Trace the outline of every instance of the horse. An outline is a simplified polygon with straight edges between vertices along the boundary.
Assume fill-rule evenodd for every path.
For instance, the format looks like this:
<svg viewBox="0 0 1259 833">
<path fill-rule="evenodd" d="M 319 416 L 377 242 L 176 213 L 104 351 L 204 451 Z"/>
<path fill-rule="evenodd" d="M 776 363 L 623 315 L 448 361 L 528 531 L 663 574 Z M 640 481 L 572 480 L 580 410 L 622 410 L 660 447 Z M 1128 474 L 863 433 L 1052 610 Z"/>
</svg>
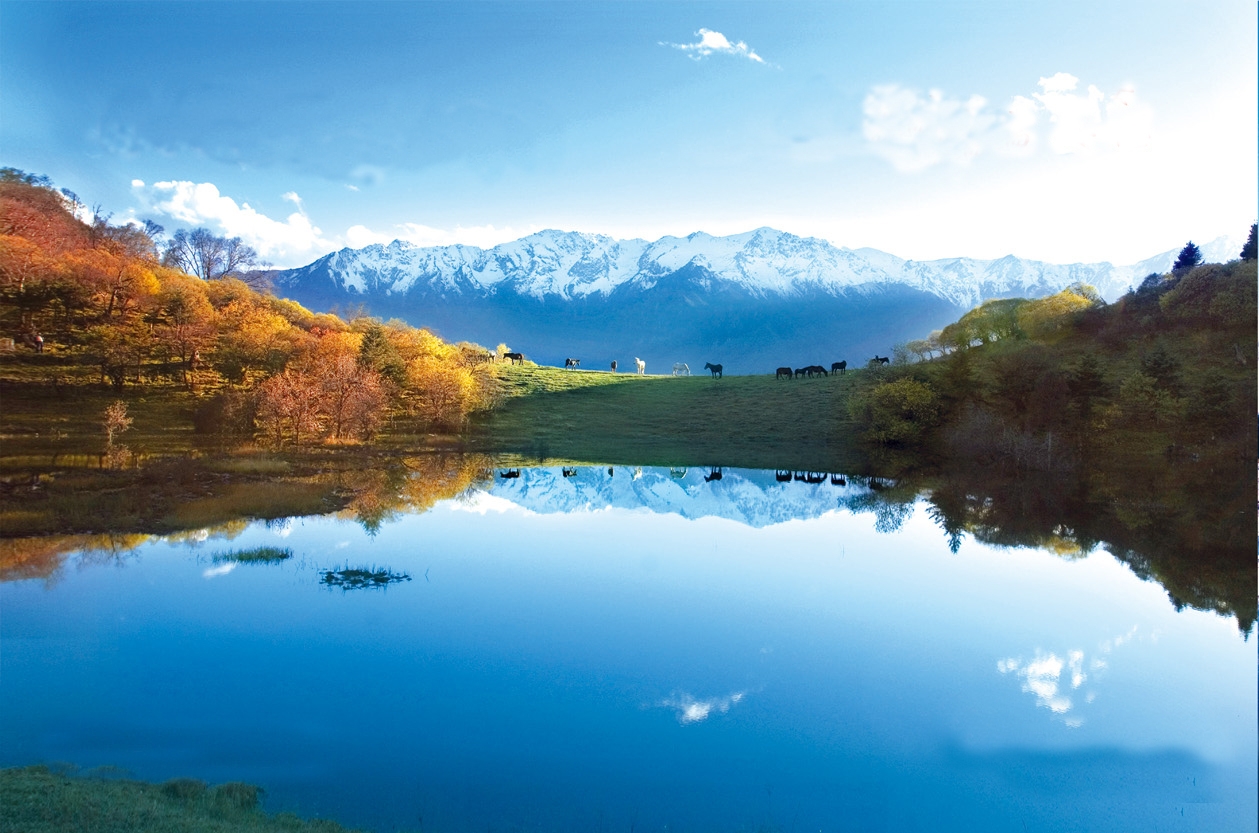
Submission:
<svg viewBox="0 0 1259 833">
<path fill-rule="evenodd" d="M 672 373 L 674 376 L 678 376 L 682 375 L 689 376 L 691 375 L 689 367 L 686 363 L 677 362 L 673 364 Z"/>
<path fill-rule="evenodd" d="M 566 358 L 564 367 L 567 369 L 574 369 L 579 368 L 580 360 L 576 358 Z"/>
<path fill-rule="evenodd" d="M 704 477 L 705 482 L 710 482 L 714 480 L 721 480 L 723 475 L 721 467 L 712 467 L 710 470 L 710 474 Z"/>
<path fill-rule="evenodd" d="M 815 375 L 827 376 L 828 374 L 827 370 L 822 366 L 818 365 L 814 365 L 806 368 L 807 374 L 810 378 Z"/>
<path fill-rule="evenodd" d="M 706 363 L 704 368 L 710 371 L 710 377 L 723 378 L 723 366 L 719 364 Z"/>
<path fill-rule="evenodd" d="M 846 372 L 847 363 L 845 359 L 844 361 L 834 362 L 831 367 L 831 371 L 832 375 Z"/>
<path fill-rule="evenodd" d="M 813 484 L 819 484 L 824 483 L 826 479 L 826 475 L 821 472 L 806 472 L 804 479 L 806 483 Z"/>
<path fill-rule="evenodd" d="M 524 357 L 522 353 L 516 352 L 503 353 L 503 360 L 511 362 L 512 364 L 523 363 Z"/>
<path fill-rule="evenodd" d="M 889 357 L 881 357 L 877 355 L 871 360 L 872 363 L 877 364 L 884 365 L 888 365 L 890 360 Z"/>
<path fill-rule="evenodd" d="M 503 479 L 512 479 L 520 477 L 520 470 L 516 468 L 514 469 L 509 469 L 503 472 L 500 472 L 499 477 Z"/>
<path fill-rule="evenodd" d="M 577 474 L 577 467 L 568 468 L 570 467 L 562 467 L 562 476 L 565 478 L 571 477 Z"/>
<path fill-rule="evenodd" d="M 838 486 L 846 486 L 846 480 L 843 475 L 831 473 L 830 478 L 830 484 Z"/>
<path fill-rule="evenodd" d="M 795 368 L 794 375 L 795 378 L 799 378 L 803 376 L 807 376 L 809 372 L 809 368 Z"/>
<path fill-rule="evenodd" d="M 793 378 L 793 373 L 792 368 L 783 366 L 776 369 L 776 380 L 784 376 L 789 380 Z"/>
<path fill-rule="evenodd" d="M 617 372 L 618 364 L 616 360 L 612 360 L 610 364 L 612 374 Z"/>
<path fill-rule="evenodd" d="M 776 470 L 775 475 L 776 482 L 791 482 L 792 478 L 792 472 L 790 471 Z"/>
<path fill-rule="evenodd" d="M 637 374 L 641 375 L 645 375 L 645 361 L 635 356 L 635 360 L 637 368 Z"/>
</svg>

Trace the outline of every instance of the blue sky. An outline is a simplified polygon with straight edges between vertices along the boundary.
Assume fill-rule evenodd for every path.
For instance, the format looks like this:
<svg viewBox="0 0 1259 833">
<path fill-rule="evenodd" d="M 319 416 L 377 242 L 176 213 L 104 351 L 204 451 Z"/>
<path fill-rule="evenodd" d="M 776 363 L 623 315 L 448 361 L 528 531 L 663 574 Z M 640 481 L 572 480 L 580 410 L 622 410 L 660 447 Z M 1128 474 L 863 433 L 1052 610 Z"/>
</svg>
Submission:
<svg viewBox="0 0 1259 833">
<path fill-rule="evenodd" d="M 401 238 L 424 244 L 492 245 L 548 227 L 647 239 L 696 231 L 727 235 L 765 225 L 855 248 L 869 246 L 910 258 L 1027 256 L 1059 262 L 1108 260 L 1125 264 L 1193 240 L 1243 235 L 1259 210 L 1257 5 L 1251 0 L 1108 2 L 651 3 L 19 2 L 0 1 L 0 163 L 49 176 L 120 220 L 131 216 L 241 236 L 277 266 L 298 266 L 339 247 Z"/>
</svg>

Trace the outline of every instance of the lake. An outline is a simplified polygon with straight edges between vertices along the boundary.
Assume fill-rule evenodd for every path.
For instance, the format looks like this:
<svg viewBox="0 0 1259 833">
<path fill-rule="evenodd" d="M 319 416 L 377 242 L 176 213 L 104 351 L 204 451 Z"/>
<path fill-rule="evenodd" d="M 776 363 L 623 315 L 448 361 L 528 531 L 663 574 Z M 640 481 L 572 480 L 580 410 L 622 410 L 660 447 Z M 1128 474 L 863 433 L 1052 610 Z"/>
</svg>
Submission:
<svg viewBox="0 0 1259 833">
<path fill-rule="evenodd" d="M 1041 548 L 996 546 L 944 532 L 924 497 L 880 504 L 881 481 L 771 471 L 584 466 L 501 469 L 453 499 L 366 525 L 339 515 L 248 523 L 144 544 L 121 552 L 74 552 L 51 577 L 0 584 L 0 765 L 52 762 L 121 767 L 139 779 L 243 780 L 266 787 L 266 806 L 380 830 L 838 831 L 843 830 L 1255 830 L 1257 822 L 1256 657 L 1253 622 L 1180 604 L 1104 549 L 1074 550 L 1066 536 Z"/>
</svg>

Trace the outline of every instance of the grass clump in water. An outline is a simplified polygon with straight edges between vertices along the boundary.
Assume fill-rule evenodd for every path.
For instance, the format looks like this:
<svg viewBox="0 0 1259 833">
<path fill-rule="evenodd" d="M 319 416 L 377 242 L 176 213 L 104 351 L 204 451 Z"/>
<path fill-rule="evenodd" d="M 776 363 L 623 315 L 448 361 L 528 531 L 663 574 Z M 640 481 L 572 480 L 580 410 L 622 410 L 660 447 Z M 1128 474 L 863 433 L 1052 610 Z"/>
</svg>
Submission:
<svg viewBox="0 0 1259 833">
<path fill-rule="evenodd" d="M 245 550 L 232 551 L 215 555 L 212 560 L 217 564 L 228 563 L 251 564 L 276 563 L 292 558 L 293 554 L 292 549 L 266 546 Z"/>
<path fill-rule="evenodd" d="M 353 568 L 347 566 L 341 569 L 324 571 L 320 582 L 329 587 L 338 587 L 344 590 L 374 588 L 386 588 L 389 584 L 412 580 L 408 573 L 394 573 L 388 569 L 374 566 Z"/>
</svg>

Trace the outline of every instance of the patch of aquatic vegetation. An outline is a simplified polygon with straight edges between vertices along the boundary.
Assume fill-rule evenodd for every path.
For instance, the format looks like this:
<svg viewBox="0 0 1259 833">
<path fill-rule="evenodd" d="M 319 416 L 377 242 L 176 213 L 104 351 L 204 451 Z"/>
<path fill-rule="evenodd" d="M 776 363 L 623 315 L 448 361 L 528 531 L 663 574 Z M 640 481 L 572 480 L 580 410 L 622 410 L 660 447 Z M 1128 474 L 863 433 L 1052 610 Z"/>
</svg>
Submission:
<svg viewBox="0 0 1259 833">
<path fill-rule="evenodd" d="M 0 833 L 62 833 L 66 831 L 92 831 L 96 833 L 266 833 L 349 833 L 345 827 L 328 820 L 304 820 L 291 813 L 268 814 L 258 808 L 263 789 L 240 781 L 213 786 L 199 780 L 187 778 L 174 779 L 161 785 L 112 777 L 97 770 L 75 775 L 73 770 L 55 771 L 43 765 L 0 770 Z"/>
<path fill-rule="evenodd" d="M 338 570 L 327 570 L 322 573 L 321 583 L 329 587 L 336 587 L 344 590 L 378 588 L 384 588 L 391 584 L 410 581 L 411 577 L 406 573 L 395 573 L 388 569 L 374 566 L 352 568 L 347 566 Z"/>
<path fill-rule="evenodd" d="M 230 551 L 214 555 L 212 559 L 213 563 L 220 564 L 226 563 L 253 564 L 279 563 L 293 557 L 292 549 L 266 546 L 262 546 L 250 549 Z"/>
</svg>

